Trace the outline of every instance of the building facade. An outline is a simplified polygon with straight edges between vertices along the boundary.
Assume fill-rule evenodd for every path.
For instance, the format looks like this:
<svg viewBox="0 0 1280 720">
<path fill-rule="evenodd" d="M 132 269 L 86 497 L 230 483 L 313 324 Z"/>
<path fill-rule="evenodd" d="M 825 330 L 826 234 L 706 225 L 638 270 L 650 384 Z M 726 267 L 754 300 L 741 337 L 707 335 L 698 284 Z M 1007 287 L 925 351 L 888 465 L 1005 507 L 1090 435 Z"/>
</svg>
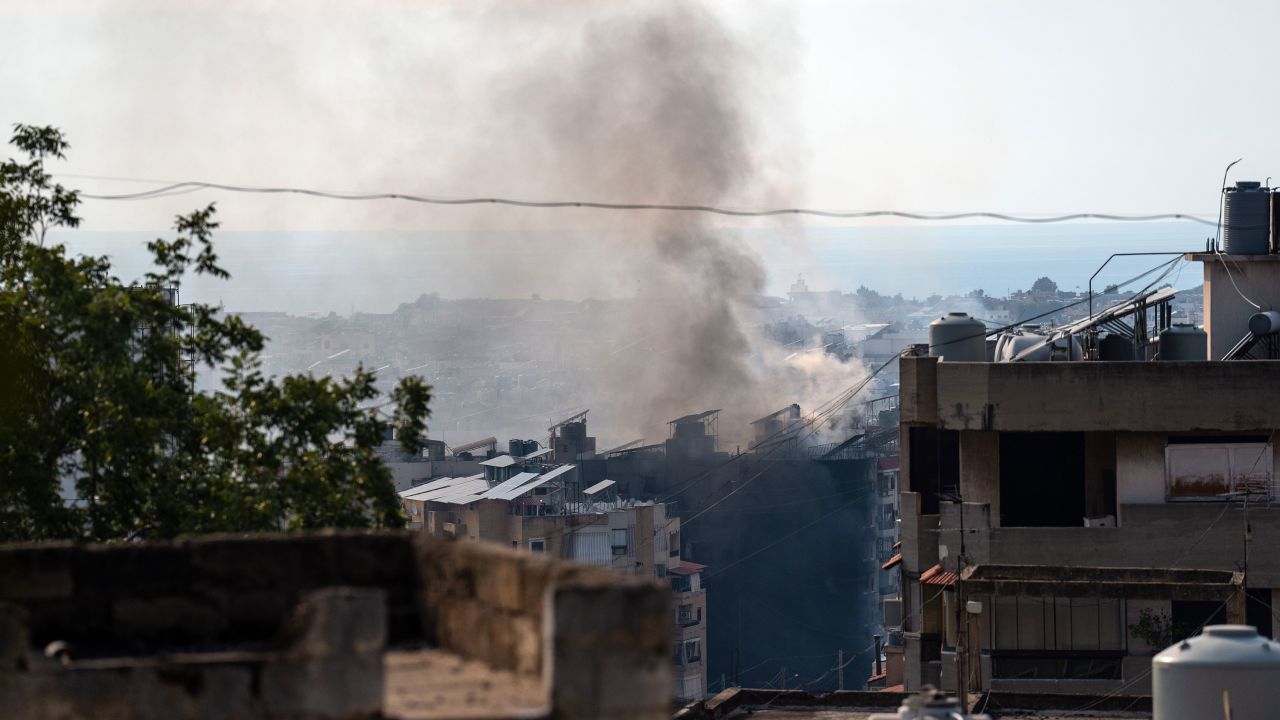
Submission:
<svg viewBox="0 0 1280 720">
<path fill-rule="evenodd" d="M 542 459 L 501 455 L 479 463 L 484 472 L 461 478 L 440 478 L 399 493 L 412 528 L 433 536 L 487 543 L 613 570 L 622 573 L 661 580 L 672 587 L 674 608 L 671 623 L 673 641 L 674 681 L 673 696 L 680 700 L 697 700 L 707 695 L 707 599 L 700 577 L 705 566 L 681 559 L 680 519 L 668 516 L 665 504 L 617 497 L 616 483 L 606 481 L 584 488 L 575 465 L 546 463 Z"/>
<path fill-rule="evenodd" d="M 1151 654 L 1211 622 L 1247 622 L 1271 638 L 1276 590 L 1280 588 L 1280 509 L 1273 508 L 1276 428 L 1280 428 L 1280 361 L 1220 361 L 1256 310 L 1222 288 L 1229 270 L 1218 256 L 1187 258 L 1205 261 L 1207 359 L 1198 361 L 951 362 L 918 350 L 901 360 L 901 556 L 893 565 L 902 578 L 902 618 L 893 632 L 902 640 L 907 690 L 933 684 L 949 689 L 1081 694 L 1150 693 Z M 1246 261 L 1249 297 L 1266 308 L 1280 304 L 1280 257 Z"/>
</svg>

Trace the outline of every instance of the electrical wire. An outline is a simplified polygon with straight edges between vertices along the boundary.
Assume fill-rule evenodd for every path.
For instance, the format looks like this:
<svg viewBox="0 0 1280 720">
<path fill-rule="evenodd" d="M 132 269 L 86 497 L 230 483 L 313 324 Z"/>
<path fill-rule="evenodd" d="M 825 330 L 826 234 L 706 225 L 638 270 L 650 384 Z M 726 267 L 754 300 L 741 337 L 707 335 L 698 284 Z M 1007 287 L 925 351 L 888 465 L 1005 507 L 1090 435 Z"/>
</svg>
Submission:
<svg viewBox="0 0 1280 720">
<path fill-rule="evenodd" d="M 691 212 L 743 217 L 801 215 L 844 219 L 888 217 L 924 221 L 950 221 L 972 219 L 987 219 L 1030 224 L 1060 223 L 1081 220 L 1099 220 L 1121 222 L 1141 222 L 1182 220 L 1211 225 L 1215 223 L 1188 213 L 1124 214 L 1084 212 L 1045 216 L 1041 217 L 988 211 L 970 211 L 947 213 L 930 213 L 889 210 L 852 211 L 794 207 L 774 208 L 738 208 L 700 204 L 566 200 L 543 201 L 501 197 L 464 197 L 456 198 L 395 192 L 339 192 L 287 186 L 248 186 L 198 181 L 174 182 L 156 189 L 132 193 L 110 194 L 79 193 L 80 198 L 107 201 L 144 200 L 204 189 L 243 193 L 274 194 L 293 194 L 328 199 L 358 201 L 381 200 L 397 200 L 436 205 L 496 205 L 543 209 L 566 208 L 609 210 Z"/>
</svg>

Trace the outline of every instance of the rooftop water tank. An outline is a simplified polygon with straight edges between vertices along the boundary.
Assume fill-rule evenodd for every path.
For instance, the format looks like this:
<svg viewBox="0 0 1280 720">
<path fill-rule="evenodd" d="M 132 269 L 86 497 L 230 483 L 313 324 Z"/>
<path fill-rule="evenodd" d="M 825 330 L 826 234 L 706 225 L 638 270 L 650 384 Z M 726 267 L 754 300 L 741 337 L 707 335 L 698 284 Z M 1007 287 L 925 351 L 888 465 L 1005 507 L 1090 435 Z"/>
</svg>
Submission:
<svg viewBox="0 0 1280 720">
<path fill-rule="evenodd" d="M 1154 720 L 1200 720 L 1225 717 L 1224 712 L 1229 705 L 1229 717 L 1237 719 L 1275 717 L 1277 708 L 1276 690 L 1280 685 L 1280 644 L 1259 635 L 1254 627 L 1245 625 L 1214 625 L 1204 628 L 1203 634 L 1189 638 L 1158 653 L 1152 660 L 1153 714 Z"/>
<path fill-rule="evenodd" d="M 1274 311 L 1262 311 L 1251 316 L 1248 325 L 1250 332 L 1259 336 L 1280 332 L 1280 312 Z"/>
<path fill-rule="evenodd" d="M 1174 324 L 1159 334 L 1159 359 L 1163 361 L 1203 361 L 1207 359 L 1207 335 L 1205 331 L 1194 325 L 1188 324 Z"/>
<path fill-rule="evenodd" d="M 1261 183 L 1254 181 L 1239 181 L 1234 188 L 1227 188 L 1224 193 L 1223 204 L 1222 253 L 1231 254 L 1257 255 L 1269 253 L 1270 217 L 1270 192 L 1268 188 L 1262 188 Z"/>
<path fill-rule="evenodd" d="M 1081 360 L 1083 356 L 1082 348 L 1076 337 L 1056 336 L 1032 326 L 1024 326 L 1001 333 L 997 341 L 994 357 L 994 362 L 1030 362 L 1064 360 Z"/>
<path fill-rule="evenodd" d="M 1131 339 L 1116 333 L 1109 333 L 1100 340 L 1098 349 L 1100 361 L 1134 361 L 1136 357 L 1134 343 Z"/>
<path fill-rule="evenodd" d="M 929 348 L 929 356 L 951 361 L 982 362 L 986 360 L 986 327 L 984 323 L 961 312 L 952 312 L 930 323 L 928 330 Z"/>
</svg>

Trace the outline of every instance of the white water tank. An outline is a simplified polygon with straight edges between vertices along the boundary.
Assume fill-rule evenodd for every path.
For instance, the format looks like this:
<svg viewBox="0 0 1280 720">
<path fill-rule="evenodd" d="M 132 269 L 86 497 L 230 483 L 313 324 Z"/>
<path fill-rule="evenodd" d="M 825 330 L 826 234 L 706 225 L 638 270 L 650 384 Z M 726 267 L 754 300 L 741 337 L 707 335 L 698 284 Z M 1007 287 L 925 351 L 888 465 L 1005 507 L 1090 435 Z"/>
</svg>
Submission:
<svg viewBox="0 0 1280 720">
<path fill-rule="evenodd" d="M 952 312 L 933 321 L 928 327 L 929 355 L 951 361 L 983 362 L 987 359 L 986 350 L 986 328 L 984 323 L 962 312 Z"/>
<path fill-rule="evenodd" d="M 1229 706 L 1231 720 L 1253 720 L 1280 716 L 1280 704 L 1276 693 L 1280 686 L 1280 644 L 1259 635 L 1254 627 L 1245 625 L 1215 625 L 1206 627 L 1201 635 L 1189 638 L 1162 651 L 1153 658 L 1153 720 L 1201 720 L 1226 717 L 1223 709 Z"/>
</svg>

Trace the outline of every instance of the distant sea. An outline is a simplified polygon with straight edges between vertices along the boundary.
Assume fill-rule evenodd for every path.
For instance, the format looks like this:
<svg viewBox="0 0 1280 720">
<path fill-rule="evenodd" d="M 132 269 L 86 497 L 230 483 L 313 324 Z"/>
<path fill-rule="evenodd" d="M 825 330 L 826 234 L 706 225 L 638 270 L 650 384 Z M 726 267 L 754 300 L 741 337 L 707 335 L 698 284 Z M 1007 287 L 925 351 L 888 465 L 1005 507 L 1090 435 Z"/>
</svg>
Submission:
<svg viewBox="0 0 1280 720">
<path fill-rule="evenodd" d="M 215 240 L 218 253 L 233 279 L 225 282 L 196 278 L 184 284 L 183 299 L 220 303 L 229 310 L 284 311 L 296 314 L 361 311 L 386 312 L 427 292 L 447 297 L 530 297 L 581 299 L 578 279 L 594 271 L 593 259 L 575 262 L 568 247 L 564 257 L 547 252 L 555 243 L 533 242 L 521 235 L 450 232 L 219 232 Z M 1112 253 L 1201 250 L 1213 228 L 1185 221 L 1154 223 L 1095 223 L 968 225 L 919 224 L 907 226 L 822 227 L 727 231 L 730 240 L 758 256 L 768 275 L 767 294 L 783 296 L 800 275 L 811 290 L 853 290 L 863 285 L 884 294 L 923 298 L 933 294 L 963 294 L 978 288 L 995 297 L 1029 287 L 1039 277 L 1048 276 L 1064 290 L 1085 289 L 1090 276 Z M 122 280 L 138 279 L 148 269 L 144 243 L 157 233 L 75 231 L 52 236 L 75 252 L 110 255 Z M 1169 258 L 1116 258 L 1098 278 L 1097 287 L 1124 280 Z M 618 295 L 628 295 L 646 269 L 636 267 L 593 287 L 612 286 Z M 1187 264 L 1176 278 L 1178 288 L 1199 284 L 1200 268 Z"/>
</svg>

